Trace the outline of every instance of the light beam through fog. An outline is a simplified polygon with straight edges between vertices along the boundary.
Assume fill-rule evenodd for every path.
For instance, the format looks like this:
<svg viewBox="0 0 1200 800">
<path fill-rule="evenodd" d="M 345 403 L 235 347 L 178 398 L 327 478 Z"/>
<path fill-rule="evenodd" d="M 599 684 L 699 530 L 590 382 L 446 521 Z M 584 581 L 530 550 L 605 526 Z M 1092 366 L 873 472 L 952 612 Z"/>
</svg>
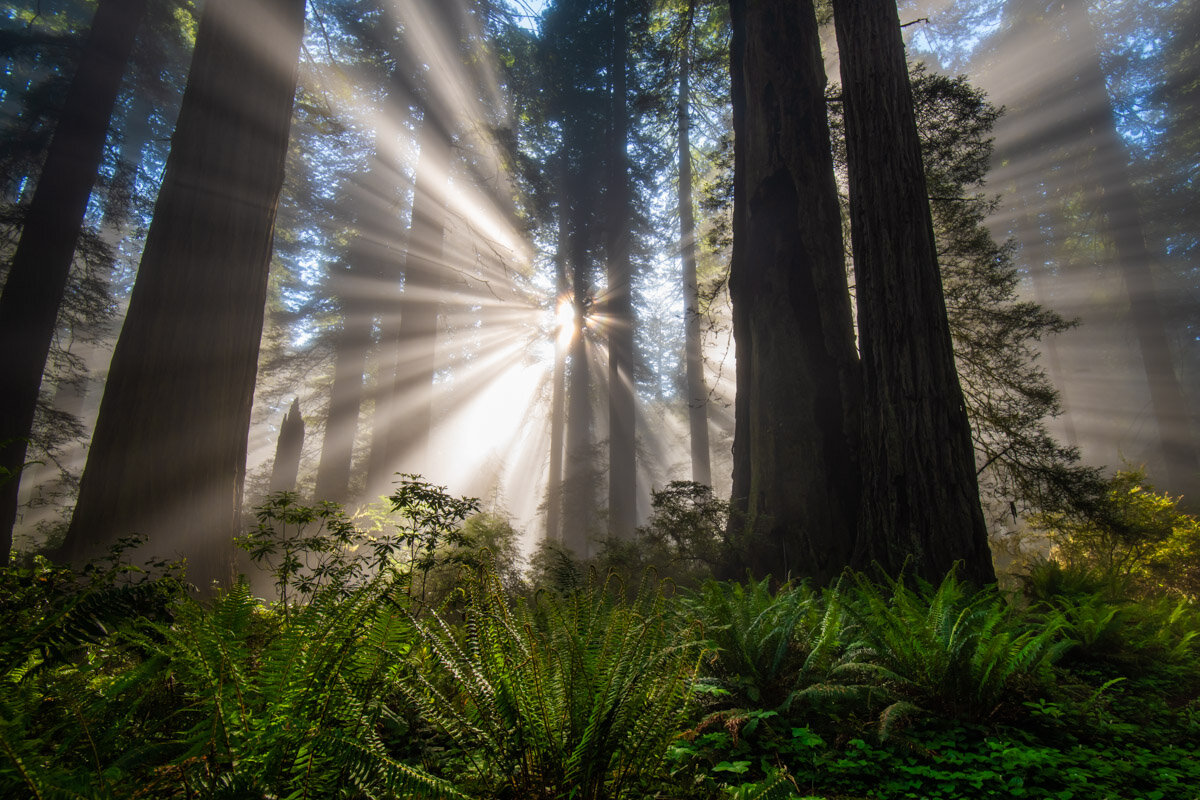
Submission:
<svg viewBox="0 0 1200 800">
<path fill-rule="evenodd" d="M 1194 502 L 1200 500 L 1200 467 L 1196 449 L 1197 302 L 1195 249 L 1168 244 L 1195 240 L 1194 220 L 1151 210 L 1165 197 L 1180 190 L 1195 197 L 1194 177 L 1176 189 L 1171 172 L 1195 175 L 1196 154 L 1180 165 L 1165 161 L 1173 114 L 1189 113 L 1186 108 L 1169 108 L 1161 58 L 1165 49 L 1192 46 L 1180 41 L 1197 15 L 1176 4 L 943 2 L 913 9 L 913 17 L 930 17 L 913 32 L 913 47 L 966 74 L 1008 111 L 996 128 L 996 156 L 988 189 L 1002 195 L 991 225 L 996 236 L 1016 238 L 1029 296 L 1079 321 L 1079 327 L 1042 345 L 1053 379 L 1063 395 L 1068 414 L 1058 429 L 1091 463 L 1147 465 L 1152 480 Z M 1174 119 L 1176 137 L 1196 119 Z"/>
<path fill-rule="evenodd" d="M 460 0 L 393 0 L 376 16 L 340 12 L 338 6 L 311 1 L 279 224 L 249 451 L 248 502 L 264 496 L 283 416 L 295 397 L 307 423 L 298 490 L 306 499 L 336 499 L 357 507 L 385 494 L 395 472 L 417 472 L 457 493 L 481 496 L 487 510 L 513 520 L 529 548 L 545 534 L 548 486 L 587 479 L 599 506 L 605 490 L 609 359 L 601 230 L 581 221 L 600 207 L 599 165 L 572 164 L 575 196 L 533 198 L 557 177 L 559 154 L 524 130 L 536 115 L 514 99 L 517 79 L 502 67 L 492 35 L 503 28 Z M 1197 10 L 1145 2 L 1143 18 L 1115 2 L 1042 4 L 1028 0 L 943 1 L 902 5 L 912 55 L 968 77 L 1008 111 L 995 128 L 996 155 L 986 191 L 1001 197 L 988 222 L 997 239 L 1014 238 L 1024 295 L 1081 323 L 1073 331 L 1041 341 L 1042 364 L 1061 393 L 1066 414 L 1051 425 L 1092 464 L 1144 463 L 1162 487 L 1200 500 L 1195 433 L 1199 360 L 1196 280 L 1200 232 L 1182 210 L 1195 209 L 1197 156 L 1180 144 L 1198 124 L 1187 96 L 1165 89 L 1156 70 L 1196 23 Z M 625 152 L 661 174 L 647 180 L 636 286 L 641 354 L 636 364 L 638 521 L 648 518 L 650 490 L 690 475 L 685 379 L 661 371 L 683 369 L 683 312 L 669 158 L 641 144 Z M 718 497 L 728 495 L 734 370 L 726 296 L 717 291 L 707 322 L 705 382 Z M 27 469 L 21 483 L 23 542 L 36 542 L 64 488 L 55 468 Z M 698 181 L 719 183 L 718 143 L 727 111 L 710 98 L 695 101 Z M 555 377 L 567 385 L 583 372 L 570 353 L 586 353 L 588 397 L 569 406 L 582 421 L 565 422 L 553 407 Z M 575 295 L 555 280 L 556 267 L 568 276 L 584 261 L 591 310 L 577 329 Z M 536 36 L 547 4 L 518 1 L 509 37 Z M 588 449 L 591 466 L 579 471 L 576 451 L 551 459 L 551 441 Z M 569 253 L 548 219 L 560 217 L 579 234 Z M 717 285 L 728 252 L 707 251 L 710 285 Z M 646 116 L 647 141 L 671 142 L 674 132 Z M 539 123 L 560 138 L 589 135 L 550 118 Z M 60 467 L 78 475 L 83 455 L 63 448 Z M 99 396 L 69 408 L 90 425 Z M 163 157 L 147 139 L 142 170 L 157 169 Z M 120 248 L 134 267 L 140 240 L 128 235 Z M 1183 64 L 1176 84 L 1197 72 Z"/>
</svg>

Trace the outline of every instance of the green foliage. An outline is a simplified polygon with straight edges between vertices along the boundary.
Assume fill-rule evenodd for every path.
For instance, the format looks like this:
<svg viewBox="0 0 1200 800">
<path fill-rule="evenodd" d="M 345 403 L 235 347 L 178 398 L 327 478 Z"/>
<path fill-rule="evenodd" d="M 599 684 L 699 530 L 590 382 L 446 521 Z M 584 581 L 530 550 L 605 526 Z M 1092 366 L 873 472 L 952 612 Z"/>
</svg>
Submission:
<svg viewBox="0 0 1200 800">
<path fill-rule="evenodd" d="M 325 502 L 312 506 L 299 505 L 297 493 L 288 491 L 272 494 L 256 511 L 258 525 L 249 533 L 235 542 L 248 553 L 252 562 L 273 576 L 285 618 L 292 604 L 305 604 L 325 590 L 345 595 L 362 586 L 372 573 L 388 568 L 402 544 L 396 536 L 369 536 L 362 533 L 346 517 L 338 504 Z M 363 558 L 368 549 L 371 558 Z"/>
<path fill-rule="evenodd" d="M 242 581 L 216 599 L 210 610 L 190 601 L 180 606 L 176 623 L 148 630 L 140 642 L 166 670 L 158 678 L 170 680 L 181 702 L 176 716 L 161 733 L 176 768 L 163 776 L 159 797 L 193 786 L 215 796 L 332 797 L 352 792 L 366 796 L 383 789 L 394 792 L 418 791 L 425 797 L 461 797 L 450 785 L 396 759 L 381 737 L 381 732 L 407 732 L 409 725 L 397 707 L 392 682 L 396 666 L 410 650 L 411 629 L 395 587 L 382 576 L 354 590 L 330 586 L 282 621 L 263 611 Z M 127 681 L 130 692 L 142 690 Z"/>
<path fill-rule="evenodd" d="M 665 489 L 651 491 L 651 516 L 647 525 L 638 529 L 632 540 L 608 539 L 601 542 L 601 551 L 594 561 L 595 568 L 602 574 L 614 570 L 626 576 L 636 576 L 650 568 L 682 585 L 698 585 L 732 560 L 732 546 L 725 534 L 729 503 L 715 496 L 711 487 L 690 481 L 671 481 Z"/>
<path fill-rule="evenodd" d="M 664 596 L 647 582 L 632 603 L 616 587 L 596 584 L 567 595 L 540 594 L 531 602 L 508 600 L 494 574 L 486 570 L 474 584 L 462 634 L 438 616 L 413 624 L 428 656 L 407 675 L 406 692 L 430 719 L 450 737 L 462 755 L 459 770 L 485 795 L 530 798 L 606 798 L 641 797 L 657 781 L 664 753 L 680 722 L 693 669 L 695 648 L 680 643 L 681 633 L 666 610 Z"/>
<path fill-rule="evenodd" d="M 389 497 L 392 511 L 402 518 L 398 539 L 409 549 L 410 583 L 417 572 L 421 573 L 421 600 L 425 598 L 425 584 L 430 570 L 436 566 L 438 548 L 443 545 L 464 546 L 470 542 L 462 536 L 460 528 L 462 522 L 479 511 L 479 501 L 475 498 L 455 498 L 448 494 L 445 487 L 431 484 L 414 474 L 399 474 L 399 486 Z"/>
<path fill-rule="evenodd" d="M 0 612 L 6 622 L 0 636 L 0 763 L 0 796 L 56 796 L 62 793 L 84 795 L 90 785 L 104 786 L 107 781 L 96 758 L 79 758 L 79 747 L 87 743 L 94 754 L 103 743 L 102 729 L 93 728 L 88 711 L 95 698 L 94 673 L 122 667 L 110 657 L 111 642 L 132 619 L 167 619 L 172 602 L 183 595 L 184 587 L 176 565 L 155 563 L 139 566 L 126 562 L 125 555 L 140 542 L 130 537 L 114 544 L 106 558 L 93 563 L 81 572 L 54 565 L 37 555 L 24 566 L 11 559 L 0 575 Z"/>
<path fill-rule="evenodd" d="M 1119 590 L 1137 595 L 1171 592 L 1193 600 L 1200 598 L 1200 520 L 1179 510 L 1179 499 L 1154 491 L 1142 470 L 1118 471 L 1106 484 L 1103 494 L 1083 513 L 1045 513 L 1031 520 L 1036 526 L 1048 532 L 1054 542 L 1054 557 L 1073 569 L 1095 571 L 1106 581 L 1118 585 Z"/>
<path fill-rule="evenodd" d="M 10 622 L 0 638 L 0 797 L 56 797 L 635 798 L 1101 798 L 1136 797 L 1189 800 L 1200 778 L 1199 612 L 1173 597 L 1123 599 L 1100 574 L 1049 563 L 1036 569 L 1022 606 L 991 589 L 976 591 L 949 576 L 937 587 L 848 576 L 831 588 L 710 582 L 684 597 L 669 596 L 646 580 L 637 591 L 577 574 L 566 588 L 529 596 L 494 566 L 492 553 L 511 556 L 514 531 L 497 518 L 473 516 L 434 552 L 429 593 L 441 596 L 453 570 L 464 578 L 450 613 L 433 613 L 415 597 L 398 533 L 381 555 L 378 541 L 352 530 L 335 506 L 306 507 L 283 495 L 264 511 L 256 546 L 289 601 L 265 607 L 242 581 L 204 605 L 187 595 L 177 575 L 160 578 L 124 563 L 120 550 L 82 575 L 35 560 L 0 575 L 0 607 Z"/>
<path fill-rule="evenodd" d="M 460 595 L 460 579 L 464 570 L 474 574 L 485 568 L 492 570 L 507 593 L 515 595 L 527 589 L 521 569 L 522 559 L 518 542 L 518 534 L 509 521 L 496 515 L 481 513 L 467 518 L 456 532 L 452 542 L 445 543 L 435 551 L 435 565 L 424 577 L 423 588 L 431 606 L 442 607 L 456 594 Z"/>
<path fill-rule="evenodd" d="M 1124 577 L 1116 579 L 1096 568 L 1064 565 L 1057 561 L 1049 560 L 1035 564 L 1024 578 L 1025 592 L 1034 614 L 1045 610 L 1064 620 L 1064 631 L 1073 643 L 1069 655 L 1072 662 L 1101 663 L 1128 675 L 1184 664 L 1195 664 L 1200 657 L 1200 613 L 1191 602 L 1161 595 L 1153 595 L 1130 600 L 1125 594 L 1131 585 Z"/>
</svg>

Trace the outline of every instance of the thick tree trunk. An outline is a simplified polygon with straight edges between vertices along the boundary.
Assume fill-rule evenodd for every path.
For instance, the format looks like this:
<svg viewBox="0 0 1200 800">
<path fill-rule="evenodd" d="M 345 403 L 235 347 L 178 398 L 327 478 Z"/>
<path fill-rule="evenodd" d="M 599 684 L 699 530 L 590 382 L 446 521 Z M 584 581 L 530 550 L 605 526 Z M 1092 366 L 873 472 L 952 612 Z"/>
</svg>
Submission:
<svg viewBox="0 0 1200 800">
<path fill-rule="evenodd" d="M 677 108 L 677 145 L 679 162 L 678 171 L 678 211 L 680 219 L 680 237 L 685 310 L 685 357 L 692 472 L 692 481 L 712 486 L 708 430 L 707 403 L 708 398 L 704 380 L 704 363 L 702 351 L 702 335 L 697 273 L 697 253 L 693 206 L 690 131 L 689 94 L 690 53 L 685 43 L 680 52 L 680 73 Z"/>
<path fill-rule="evenodd" d="M 858 487 L 856 398 L 858 374 L 824 93 L 825 82 L 817 23 L 811 2 L 787 0 L 749 3 L 732 0 L 734 39 L 732 48 L 735 148 L 734 246 L 730 278 L 738 372 L 733 509 L 730 532 L 753 572 L 777 577 L 810 576 L 821 582 L 832 579 L 848 564 L 853 550 Z"/>
<path fill-rule="evenodd" d="M 296 487 L 305 431 L 305 427 L 297 397 L 291 405 L 281 424 L 270 482 L 270 492 L 294 491 Z"/>
<path fill-rule="evenodd" d="M 101 0 L 97 7 L 76 74 L 72 80 L 0 299 L 0 430 L 0 470 L 17 473 L 24 464 L 38 393 L 87 202 L 98 174 L 108 125 L 137 31 L 145 14 L 148 0 Z M 18 479 L 0 483 L 0 553 L 7 559 L 17 509 Z"/>
<path fill-rule="evenodd" d="M 64 547 L 65 555 L 78 562 L 117 538 L 135 532 L 148 536 L 154 553 L 186 555 L 191 579 L 203 588 L 213 580 L 228 580 L 232 538 L 238 531 L 248 432 L 262 325 L 275 214 L 283 177 L 305 0 L 208 0 L 201 20 L 196 48 L 164 178 L 124 326 L 115 351 L 76 508 Z"/>
<path fill-rule="evenodd" d="M 630 254 L 630 182 L 626 151 L 628 137 L 627 78 L 626 71 L 628 14 L 625 0 L 615 0 L 613 13 L 612 90 L 612 124 L 609 143 L 608 284 L 604 306 L 609 348 L 609 535 L 626 540 L 633 536 L 637 515 L 636 501 L 635 410 L 633 379 L 634 346 L 632 296 L 632 268 Z"/>
<path fill-rule="evenodd" d="M 895 0 L 834 0 L 834 10 L 843 85 L 860 351 L 863 363 L 862 506 L 859 527 L 859 558 L 877 561 L 892 574 L 906 567 L 929 580 L 939 581 L 957 560 L 963 562 L 963 576 L 980 583 L 995 580 L 980 503 L 970 431 L 955 366 L 943 295 L 904 50 Z"/>
</svg>

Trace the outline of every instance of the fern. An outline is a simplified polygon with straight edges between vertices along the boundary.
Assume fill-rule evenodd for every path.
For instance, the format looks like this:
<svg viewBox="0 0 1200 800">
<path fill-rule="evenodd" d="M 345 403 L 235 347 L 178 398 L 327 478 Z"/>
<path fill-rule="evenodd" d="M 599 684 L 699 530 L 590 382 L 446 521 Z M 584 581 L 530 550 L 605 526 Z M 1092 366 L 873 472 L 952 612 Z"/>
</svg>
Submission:
<svg viewBox="0 0 1200 800">
<path fill-rule="evenodd" d="M 785 586 L 773 593 L 767 580 L 747 584 L 710 582 L 688 601 L 692 611 L 702 622 L 706 644 L 712 653 L 709 662 L 715 677 L 730 694 L 728 702 L 737 705 L 749 705 L 786 710 L 808 687 L 826 681 L 842 654 L 844 613 L 835 591 L 818 594 L 807 585 Z"/>
<path fill-rule="evenodd" d="M 881 586 L 855 575 L 853 590 L 847 593 L 847 605 L 854 622 L 855 639 L 835 673 L 840 676 L 876 681 L 908 706 L 896 706 L 909 714 L 914 706 L 968 720 L 983 720 L 999 712 L 1006 703 L 1015 704 L 1026 692 L 1046 686 L 1050 680 L 1049 668 L 1070 647 L 1063 633 L 1064 621 L 1055 614 L 1031 621 L 1016 613 L 994 587 L 973 593 L 951 573 L 935 588 L 923 583 L 914 588 L 900 581 L 891 581 Z"/>
<path fill-rule="evenodd" d="M 494 572 L 485 569 L 473 583 L 462 637 L 440 616 L 413 622 L 422 646 L 422 657 L 405 677 L 405 691 L 431 722 L 444 731 L 466 755 L 465 769 L 480 792 L 534 798 L 576 797 L 583 800 L 640 796 L 645 783 L 657 779 L 667 745 L 678 727 L 694 668 L 694 647 L 673 644 L 679 632 L 663 607 L 662 596 L 647 583 L 631 603 L 612 587 L 593 585 L 569 596 L 509 602 Z"/>
</svg>

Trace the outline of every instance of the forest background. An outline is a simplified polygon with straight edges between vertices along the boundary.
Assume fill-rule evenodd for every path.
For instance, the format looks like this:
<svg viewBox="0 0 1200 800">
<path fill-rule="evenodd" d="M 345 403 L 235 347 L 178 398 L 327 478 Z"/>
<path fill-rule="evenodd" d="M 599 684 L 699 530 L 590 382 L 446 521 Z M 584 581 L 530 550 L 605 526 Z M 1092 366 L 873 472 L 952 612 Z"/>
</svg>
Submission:
<svg viewBox="0 0 1200 800">
<path fill-rule="evenodd" d="M 244 496 L 236 474 L 237 511 L 279 488 L 355 505 L 387 493 L 395 472 L 423 473 L 514 521 L 530 548 L 544 537 L 587 556 L 605 535 L 627 537 L 650 516 L 650 491 L 689 477 L 729 497 L 735 369 L 727 288 L 733 187 L 726 9 L 711 5 L 623 3 L 624 25 L 613 27 L 613 9 L 587 4 L 434 6 L 308 3 L 274 239 L 259 363 L 240 368 L 257 376 L 249 437 L 177 418 L 178 406 L 157 397 L 126 409 L 109 450 L 134 451 L 129 432 L 141 429 L 160 460 L 95 468 L 111 477 L 103 496 L 173 459 L 196 476 L 208 440 L 248 454 Z M 1187 501 L 1196 495 L 1195 147 L 1195 13 L 1166 3 L 1045 5 L 999 1 L 902 8 L 910 57 L 923 62 L 914 79 L 943 282 L 993 551 L 1019 548 L 1028 513 L 1078 512 L 1081 498 L 1103 496 L 1098 466 L 1145 465 L 1148 480 Z M 133 37 L 113 75 L 103 137 L 52 329 L 21 478 L 6 485 L 18 548 L 72 545 L 67 528 L 108 364 L 145 244 L 188 71 L 200 8 L 190 3 L 110 3 Z M 4 18 L 5 240 L 15 253 L 82 57 L 96 3 L 14 5 Z M 172 529 L 163 551 L 202 560 L 187 527 L 203 492 L 166 477 L 123 504 L 161 504 L 167 523 L 107 510 L 109 533 L 92 532 L 89 550 L 137 528 Z M 186 371 L 233 342 L 220 297 L 184 288 L 195 332 L 158 356 Z M 841 128 L 832 27 L 822 31 L 834 129 Z M 275 22 L 246 19 L 228 22 L 273 43 Z M 305 427 L 296 465 L 279 466 L 301 419 Z M 25 440 L 14 411 L 6 441 Z M 195 521 L 191 529 L 231 527 L 223 520 Z M 270 53 L 284 71 L 291 56 Z"/>
</svg>

